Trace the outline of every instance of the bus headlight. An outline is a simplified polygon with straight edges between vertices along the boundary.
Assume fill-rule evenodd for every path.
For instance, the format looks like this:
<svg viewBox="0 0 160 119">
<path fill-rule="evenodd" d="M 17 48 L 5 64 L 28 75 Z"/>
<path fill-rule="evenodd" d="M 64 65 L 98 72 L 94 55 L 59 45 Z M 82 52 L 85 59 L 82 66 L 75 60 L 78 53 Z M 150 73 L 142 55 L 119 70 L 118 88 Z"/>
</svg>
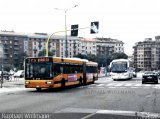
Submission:
<svg viewBox="0 0 160 119">
<path fill-rule="evenodd" d="M 52 82 L 51 81 L 47 81 L 46 84 L 52 84 Z"/>
<path fill-rule="evenodd" d="M 25 84 L 29 84 L 31 82 L 27 81 L 26 80 Z"/>
</svg>

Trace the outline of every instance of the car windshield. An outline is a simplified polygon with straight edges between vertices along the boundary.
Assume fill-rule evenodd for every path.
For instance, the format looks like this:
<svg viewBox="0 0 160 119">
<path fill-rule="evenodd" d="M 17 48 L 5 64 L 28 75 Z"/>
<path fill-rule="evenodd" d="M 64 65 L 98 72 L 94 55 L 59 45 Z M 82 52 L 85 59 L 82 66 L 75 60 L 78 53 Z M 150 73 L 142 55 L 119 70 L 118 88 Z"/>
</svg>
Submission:
<svg viewBox="0 0 160 119">
<path fill-rule="evenodd" d="M 148 71 L 143 74 L 147 75 L 151 74 L 155 74 L 157 73 L 150 71 Z"/>
</svg>

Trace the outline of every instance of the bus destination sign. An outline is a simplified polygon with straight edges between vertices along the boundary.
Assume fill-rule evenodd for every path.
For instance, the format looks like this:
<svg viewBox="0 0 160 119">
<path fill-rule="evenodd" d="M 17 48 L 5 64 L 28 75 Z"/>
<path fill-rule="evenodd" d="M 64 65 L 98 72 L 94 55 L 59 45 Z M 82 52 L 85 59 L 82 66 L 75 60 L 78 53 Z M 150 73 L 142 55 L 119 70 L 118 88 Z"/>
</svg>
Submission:
<svg viewBox="0 0 160 119">
<path fill-rule="evenodd" d="M 28 63 L 41 62 L 47 62 L 51 61 L 50 58 L 28 58 L 27 61 Z"/>
</svg>

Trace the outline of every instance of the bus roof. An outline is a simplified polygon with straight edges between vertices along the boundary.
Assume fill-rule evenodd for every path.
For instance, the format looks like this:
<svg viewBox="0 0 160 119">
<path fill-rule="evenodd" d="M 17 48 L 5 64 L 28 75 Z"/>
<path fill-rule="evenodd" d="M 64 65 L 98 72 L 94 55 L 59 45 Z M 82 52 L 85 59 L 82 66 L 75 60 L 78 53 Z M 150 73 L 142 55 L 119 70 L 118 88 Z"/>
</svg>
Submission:
<svg viewBox="0 0 160 119">
<path fill-rule="evenodd" d="M 98 66 L 98 63 L 90 61 L 86 63 L 88 66 Z"/>
<path fill-rule="evenodd" d="M 112 60 L 112 62 L 123 61 L 130 61 L 127 59 L 116 59 Z"/>
<path fill-rule="evenodd" d="M 63 61 L 63 62 L 67 63 L 80 64 L 86 63 L 88 65 L 94 66 L 98 66 L 98 63 L 90 61 L 86 59 L 77 58 L 73 57 L 75 58 L 65 58 L 57 57 L 53 57 L 53 61 L 56 62 L 61 62 L 62 59 Z"/>
<path fill-rule="evenodd" d="M 33 59 L 43 58 L 41 59 L 45 58 L 43 59 L 47 58 L 52 59 L 53 62 L 60 63 L 61 62 L 75 64 L 81 64 L 85 63 L 89 65 L 95 66 L 99 65 L 95 62 L 93 62 L 86 59 L 76 58 L 77 57 L 69 58 L 55 57 L 27 57 L 26 59 L 34 58 Z"/>
</svg>

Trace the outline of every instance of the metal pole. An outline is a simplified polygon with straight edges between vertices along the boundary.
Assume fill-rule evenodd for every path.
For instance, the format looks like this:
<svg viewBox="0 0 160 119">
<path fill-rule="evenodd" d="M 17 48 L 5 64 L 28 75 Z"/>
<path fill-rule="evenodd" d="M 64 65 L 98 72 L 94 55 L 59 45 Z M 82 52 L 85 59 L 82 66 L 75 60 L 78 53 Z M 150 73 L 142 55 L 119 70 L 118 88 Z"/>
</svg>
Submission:
<svg viewBox="0 0 160 119">
<path fill-rule="evenodd" d="M 1 50 L 0 48 L 1 52 L 0 50 L 1 60 L 2 60 L 1 63 L 1 70 L 2 68 L 1 75 L 1 81 L 0 79 L 1 87 L 2 89 L 3 85 L 3 56 L 4 58 L 3 51 L 3 46 L 4 45 L 0 44 Z"/>
<path fill-rule="evenodd" d="M 68 32 L 67 27 L 67 17 L 66 19 L 67 15 L 66 16 L 67 12 L 68 10 L 69 12 L 69 10 L 74 8 L 78 6 L 79 5 L 75 5 L 72 7 L 67 9 L 63 9 L 55 8 L 56 10 L 60 10 L 64 12 L 65 12 L 65 57 L 68 57 L 68 48 L 67 35 L 67 30 Z"/>
<path fill-rule="evenodd" d="M 46 42 L 46 47 L 45 45 L 46 49 L 46 57 L 48 57 L 48 44 L 52 36 L 58 33 L 65 32 L 64 30 L 62 31 L 58 31 L 51 34 L 48 38 Z M 78 28 L 78 30 L 83 29 L 87 29 L 91 27 L 85 27 L 83 28 Z M 70 31 L 72 30 L 68 30 L 66 31 Z"/>
<path fill-rule="evenodd" d="M 68 53 L 67 48 L 68 50 L 67 37 L 67 25 L 66 16 L 67 10 L 65 10 L 65 45 L 66 43 L 65 47 L 66 45 L 65 52 L 65 57 L 68 57 Z"/>
<path fill-rule="evenodd" d="M 1 89 L 3 86 L 3 57 L 2 59 L 2 66 L 1 79 Z"/>
</svg>

